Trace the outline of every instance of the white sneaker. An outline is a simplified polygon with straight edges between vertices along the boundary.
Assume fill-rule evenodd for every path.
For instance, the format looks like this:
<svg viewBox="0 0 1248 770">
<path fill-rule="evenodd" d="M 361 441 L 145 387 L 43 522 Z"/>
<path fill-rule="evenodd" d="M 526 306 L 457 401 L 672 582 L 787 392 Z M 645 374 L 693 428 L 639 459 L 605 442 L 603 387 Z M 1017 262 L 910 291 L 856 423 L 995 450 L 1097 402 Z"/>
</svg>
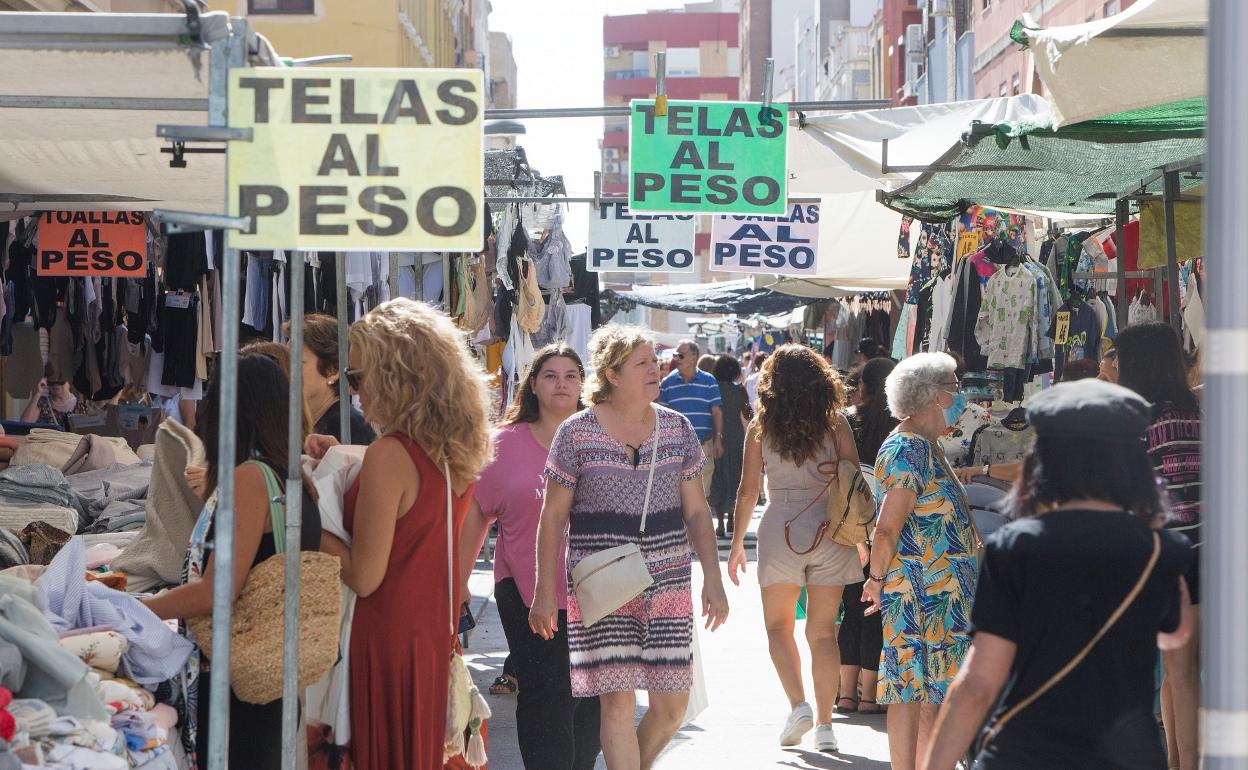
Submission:
<svg viewBox="0 0 1248 770">
<path fill-rule="evenodd" d="M 814 727 L 814 717 L 812 707 L 804 701 L 796 707 L 788 717 L 781 735 L 780 744 L 786 747 L 795 746 L 800 744 L 802 736 Z"/>
<path fill-rule="evenodd" d="M 831 724 L 817 725 L 816 732 L 815 742 L 817 751 L 828 753 L 837 753 L 839 750 L 836 738 Z"/>
</svg>

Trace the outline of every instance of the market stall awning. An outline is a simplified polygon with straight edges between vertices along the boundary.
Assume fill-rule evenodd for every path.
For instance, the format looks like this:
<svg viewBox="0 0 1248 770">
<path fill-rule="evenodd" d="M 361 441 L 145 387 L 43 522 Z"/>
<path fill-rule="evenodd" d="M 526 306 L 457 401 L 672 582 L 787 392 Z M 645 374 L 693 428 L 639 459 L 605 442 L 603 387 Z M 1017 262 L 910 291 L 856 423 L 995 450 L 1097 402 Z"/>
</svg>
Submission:
<svg viewBox="0 0 1248 770">
<path fill-rule="evenodd" d="M 1028 94 L 994 99 L 807 116 L 797 125 L 791 125 L 788 144 L 789 190 L 793 196 L 856 192 L 881 188 L 892 189 L 912 181 L 918 172 L 915 168 L 930 165 L 956 141 L 974 121 L 992 124 L 1007 122 L 1050 123 L 1051 111 L 1048 103 L 1038 96 Z M 884 172 L 885 141 L 887 145 L 887 165 L 908 170 Z"/>
<path fill-rule="evenodd" d="M 170 168 L 170 155 L 160 151 L 170 143 L 156 137 L 157 125 L 207 125 L 211 45 L 229 36 L 229 16 L 224 12 L 200 14 L 198 35 L 194 35 L 187 17 L 180 14 L 0 13 L 0 197 L 0 204 L 23 212 L 44 209 L 149 209 L 157 207 L 212 213 L 224 212 L 224 154 L 188 154 L 186 168 Z M 261 60 L 277 63 L 268 44 L 259 39 Z"/>
<path fill-rule="evenodd" d="M 1117 198 L 1140 187 L 1142 181 L 1168 166 L 1199 158 L 1205 151 L 1203 99 L 1196 99 L 1107 117 L 1062 128 L 1014 123 L 975 126 L 930 169 L 910 184 L 880 197 L 889 207 L 927 221 L 947 221 L 971 204 L 1008 208 L 1087 214 L 1113 214 Z M 1201 183 L 1184 177 L 1183 188 Z M 1160 192 L 1162 181 L 1157 178 L 1150 189 Z"/>
<path fill-rule="evenodd" d="M 901 289 L 907 286 L 911 268 L 909 259 L 897 259 L 897 243 L 902 215 L 877 202 L 874 191 L 821 196 L 817 274 L 810 276 L 756 276 L 755 285 L 783 293 L 813 299 L 850 295 L 870 291 Z"/>
<path fill-rule="evenodd" d="M 748 279 L 705 284 L 683 284 L 639 286 L 630 291 L 603 290 L 605 298 L 617 297 L 628 302 L 657 309 L 694 314 L 769 315 L 784 312 L 809 303 L 808 299 L 754 287 Z"/>
<path fill-rule="evenodd" d="M 1025 40 L 1034 53 L 1035 66 L 1053 104 L 1057 127 L 1113 114 L 1204 95 L 1206 84 L 1206 31 L 1208 20 L 1208 0 L 1140 0 L 1121 13 L 1085 24 L 1037 29 L 1028 16 L 1014 30 L 1015 39 Z"/>
</svg>

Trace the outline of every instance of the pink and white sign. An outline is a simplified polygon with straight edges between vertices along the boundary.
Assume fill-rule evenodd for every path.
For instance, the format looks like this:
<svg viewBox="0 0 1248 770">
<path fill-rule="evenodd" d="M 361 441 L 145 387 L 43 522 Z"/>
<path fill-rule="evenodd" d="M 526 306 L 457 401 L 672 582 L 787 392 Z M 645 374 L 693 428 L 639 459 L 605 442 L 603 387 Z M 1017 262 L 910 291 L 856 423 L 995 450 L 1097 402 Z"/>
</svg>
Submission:
<svg viewBox="0 0 1248 770">
<path fill-rule="evenodd" d="M 714 217 L 711 233 L 711 270 L 721 272 L 797 275 L 814 275 L 817 271 L 819 204 L 791 204 L 787 216 L 728 215 Z"/>
</svg>

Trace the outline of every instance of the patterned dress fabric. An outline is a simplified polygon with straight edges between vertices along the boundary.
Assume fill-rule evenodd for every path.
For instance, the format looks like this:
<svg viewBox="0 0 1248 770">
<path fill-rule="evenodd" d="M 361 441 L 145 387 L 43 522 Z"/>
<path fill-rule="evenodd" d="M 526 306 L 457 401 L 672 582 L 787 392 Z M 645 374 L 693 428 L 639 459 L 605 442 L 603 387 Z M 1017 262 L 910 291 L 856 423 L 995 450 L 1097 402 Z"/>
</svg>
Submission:
<svg viewBox="0 0 1248 770">
<path fill-rule="evenodd" d="M 877 702 L 884 704 L 923 702 L 940 705 L 970 645 L 970 615 L 979 569 L 978 543 L 963 489 L 925 438 L 897 430 L 882 445 L 875 467 L 881 502 L 891 489 L 910 489 L 918 498 L 900 533 L 897 551 L 887 573 L 882 595 L 883 641 Z"/>
<path fill-rule="evenodd" d="M 1037 306 L 1036 291 L 1036 276 L 1020 265 L 1002 269 L 989 279 L 975 329 L 976 336 L 982 351 L 988 358 L 988 365 L 990 369 L 1011 368 L 1023 368 L 1029 360 L 1031 333 Z"/>
<path fill-rule="evenodd" d="M 692 688 L 691 652 L 693 613 L 691 590 L 691 552 L 683 518 L 680 494 L 681 482 L 699 478 L 705 462 L 700 443 L 688 419 L 672 410 L 656 406 L 659 423 L 659 443 L 650 505 L 644 534 L 639 529 L 654 441 L 653 433 L 637 451 L 638 465 L 633 464 L 633 452 L 607 433 L 592 410 L 582 411 L 561 424 L 552 442 L 545 477 L 575 492 L 570 516 L 567 565 L 569 576 L 577 564 L 592 553 L 632 542 L 639 545 L 654 583 L 643 594 L 587 629 L 574 591 L 568 590 L 568 625 L 572 690 L 574 698 L 628 691 L 683 692 Z"/>
</svg>

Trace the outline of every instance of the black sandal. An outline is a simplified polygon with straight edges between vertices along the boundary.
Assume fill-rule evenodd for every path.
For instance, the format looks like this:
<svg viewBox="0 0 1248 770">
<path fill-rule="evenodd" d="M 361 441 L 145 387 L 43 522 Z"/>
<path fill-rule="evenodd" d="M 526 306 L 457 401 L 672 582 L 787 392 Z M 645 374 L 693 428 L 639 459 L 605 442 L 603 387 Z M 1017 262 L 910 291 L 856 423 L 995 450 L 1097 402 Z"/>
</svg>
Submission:
<svg viewBox="0 0 1248 770">
<path fill-rule="evenodd" d="M 848 714 L 858 713 L 859 701 L 849 696 L 843 696 L 838 698 L 834 709 L 837 713 Z M 847 708 L 843 704 L 847 702 L 850 704 Z"/>
<path fill-rule="evenodd" d="M 508 675 L 501 675 L 494 680 L 489 689 L 490 695 L 512 695 L 518 693 L 518 682 L 515 678 Z"/>
</svg>

